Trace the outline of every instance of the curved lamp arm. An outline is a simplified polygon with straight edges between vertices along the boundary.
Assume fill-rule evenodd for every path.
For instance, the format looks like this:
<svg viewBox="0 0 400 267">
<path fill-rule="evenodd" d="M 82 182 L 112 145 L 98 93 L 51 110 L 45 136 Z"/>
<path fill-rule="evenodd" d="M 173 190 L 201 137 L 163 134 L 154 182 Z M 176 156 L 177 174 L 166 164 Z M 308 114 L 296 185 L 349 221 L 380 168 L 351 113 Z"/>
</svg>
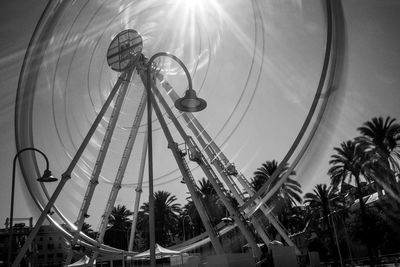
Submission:
<svg viewBox="0 0 400 267">
<path fill-rule="evenodd" d="M 26 151 L 35 151 L 41 154 L 44 158 L 46 162 L 46 170 L 50 169 L 49 168 L 49 161 L 46 155 L 40 150 L 36 148 L 32 147 L 27 147 L 29 148 L 25 148 L 19 151 L 18 152 L 15 156 L 13 162 L 13 172 L 15 169 L 16 161 L 20 154 L 21 154 Z"/>
<path fill-rule="evenodd" d="M 13 227 L 13 219 L 14 201 L 15 181 L 16 167 L 16 163 L 18 158 L 23 152 L 28 151 L 34 151 L 40 153 L 44 158 L 46 163 L 46 167 L 44 176 L 46 175 L 50 176 L 52 174 L 49 170 L 49 161 L 46 155 L 40 150 L 33 147 L 28 147 L 18 151 L 13 160 L 12 184 L 11 193 L 10 215 L 9 220 L 9 234 L 8 255 L 8 266 L 11 266 L 12 251 Z"/>
<path fill-rule="evenodd" d="M 193 90 L 192 87 L 192 82 L 190 74 L 188 70 L 184 64 L 179 58 L 172 54 L 167 52 L 159 52 L 155 54 L 149 59 L 147 69 L 147 79 L 149 82 L 150 78 L 150 72 L 152 64 L 157 57 L 165 56 L 168 57 L 172 58 L 174 60 L 181 66 L 185 73 L 188 80 L 188 86 L 189 90 Z"/>
<path fill-rule="evenodd" d="M 202 110 L 207 107 L 207 102 L 203 99 L 196 96 L 196 92 L 192 87 L 192 80 L 190 74 L 188 70 L 181 60 L 177 57 L 167 52 L 159 52 L 152 56 L 148 62 L 147 69 L 147 81 L 150 81 L 150 74 L 153 61 L 158 57 L 164 56 L 172 58 L 175 61 L 181 66 L 185 73 L 188 81 L 188 90 L 186 90 L 185 95 L 181 98 L 177 99 L 174 104 L 177 109 L 183 112 L 197 112 Z"/>
</svg>

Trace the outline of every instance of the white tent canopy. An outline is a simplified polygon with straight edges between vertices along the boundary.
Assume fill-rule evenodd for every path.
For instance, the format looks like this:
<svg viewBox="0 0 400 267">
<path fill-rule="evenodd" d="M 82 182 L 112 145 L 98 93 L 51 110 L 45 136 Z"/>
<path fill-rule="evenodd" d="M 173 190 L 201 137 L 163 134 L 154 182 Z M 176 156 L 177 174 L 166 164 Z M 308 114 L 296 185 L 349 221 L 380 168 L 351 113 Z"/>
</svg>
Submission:
<svg viewBox="0 0 400 267">
<path fill-rule="evenodd" d="M 182 252 L 178 251 L 171 250 L 163 247 L 158 244 L 156 244 L 155 251 L 156 258 L 161 259 L 159 258 L 169 257 L 177 255 L 182 255 Z M 134 256 L 133 259 L 146 259 L 150 257 L 150 252 L 151 251 L 147 250 Z"/>
<path fill-rule="evenodd" d="M 85 254 L 82 258 L 74 263 L 67 265 L 69 267 L 86 266 L 89 266 L 89 260 L 90 258 L 86 255 Z"/>
</svg>

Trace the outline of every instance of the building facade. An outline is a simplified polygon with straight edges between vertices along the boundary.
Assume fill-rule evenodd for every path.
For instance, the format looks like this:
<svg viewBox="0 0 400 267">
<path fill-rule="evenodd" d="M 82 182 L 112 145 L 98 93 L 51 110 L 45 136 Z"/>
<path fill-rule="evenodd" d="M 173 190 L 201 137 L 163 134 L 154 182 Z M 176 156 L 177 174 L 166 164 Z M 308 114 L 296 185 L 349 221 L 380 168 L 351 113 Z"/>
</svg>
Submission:
<svg viewBox="0 0 400 267">
<path fill-rule="evenodd" d="M 21 266 L 29 266 L 28 263 L 33 267 L 58 266 L 63 266 L 63 263 L 67 255 L 67 243 L 61 231 L 56 227 L 52 225 L 42 225 L 39 230 L 38 233 L 32 243 L 28 252 L 21 263 Z M 23 223 L 14 224 L 13 229 L 13 235 L 12 256 L 13 260 L 16 257 L 19 250 L 26 240 L 32 229 L 32 225 L 27 226 Z M 7 224 L 5 229 L 0 229 L 0 263 L 6 263 L 7 261 L 9 236 L 9 229 Z"/>
</svg>

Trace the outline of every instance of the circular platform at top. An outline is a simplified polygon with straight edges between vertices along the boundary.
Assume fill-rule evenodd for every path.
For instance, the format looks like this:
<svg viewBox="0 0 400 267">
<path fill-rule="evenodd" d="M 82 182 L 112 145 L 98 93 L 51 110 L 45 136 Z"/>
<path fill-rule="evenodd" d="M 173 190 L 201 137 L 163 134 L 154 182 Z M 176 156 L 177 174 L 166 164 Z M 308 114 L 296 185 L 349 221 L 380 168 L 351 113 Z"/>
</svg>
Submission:
<svg viewBox="0 0 400 267">
<path fill-rule="evenodd" d="M 128 29 L 121 32 L 113 39 L 108 49 L 107 54 L 107 60 L 108 64 L 112 69 L 116 71 L 121 72 L 130 67 L 135 60 L 141 53 L 143 47 L 143 43 L 142 38 L 138 32 L 132 29 Z"/>
</svg>

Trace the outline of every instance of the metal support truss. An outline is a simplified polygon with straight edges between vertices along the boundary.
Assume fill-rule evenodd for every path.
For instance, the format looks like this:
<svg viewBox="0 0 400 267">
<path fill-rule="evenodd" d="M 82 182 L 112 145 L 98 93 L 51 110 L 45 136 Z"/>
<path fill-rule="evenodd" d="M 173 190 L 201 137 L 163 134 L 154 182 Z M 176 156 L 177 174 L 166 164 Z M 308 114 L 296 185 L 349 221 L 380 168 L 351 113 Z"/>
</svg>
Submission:
<svg viewBox="0 0 400 267">
<path fill-rule="evenodd" d="M 76 243 L 79 237 L 79 232 L 81 231 L 84 221 L 88 216 L 87 212 L 91 202 L 96 187 L 98 183 L 98 179 L 100 175 L 109 146 L 120 112 L 122 105 L 134 68 L 133 66 L 129 71 L 127 76 L 122 85 L 122 87 L 117 97 L 115 105 L 112 112 L 108 126 L 106 130 L 98 156 L 93 170 L 92 175 L 83 200 L 78 216 L 76 224 L 77 229 L 75 231 L 74 236 L 71 242 L 71 246 L 66 260 L 66 264 L 70 264 L 73 254 L 73 247 Z"/>
</svg>

